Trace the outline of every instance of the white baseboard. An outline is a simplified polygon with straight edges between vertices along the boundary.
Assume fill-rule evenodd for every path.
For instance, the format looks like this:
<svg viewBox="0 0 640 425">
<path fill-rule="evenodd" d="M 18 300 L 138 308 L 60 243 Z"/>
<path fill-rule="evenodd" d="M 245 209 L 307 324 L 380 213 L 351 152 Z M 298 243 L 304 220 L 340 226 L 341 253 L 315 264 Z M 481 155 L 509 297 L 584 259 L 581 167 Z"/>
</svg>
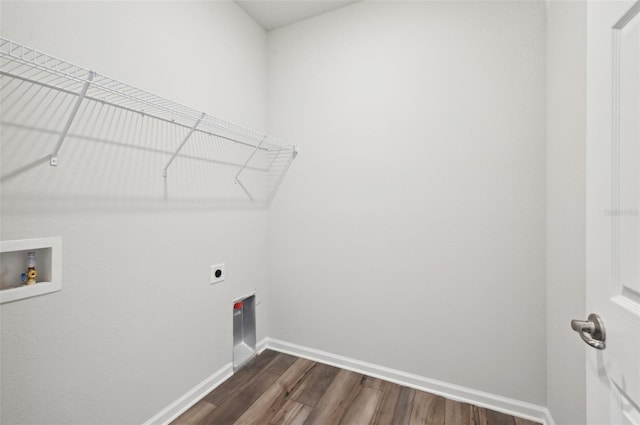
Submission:
<svg viewBox="0 0 640 425">
<path fill-rule="evenodd" d="M 267 347 L 267 343 L 270 338 L 266 337 L 267 338 L 264 338 L 256 344 L 256 350 L 258 354 L 262 353 Z"/>
<path fill-rule="evenodd" d="M 549 410 L 545 407 L 459 386 L 413 374 L 311 348 L 267 337 L 257 343 L 256 351 L 261 354 L 266 348 L 334 366 L 395 383 L 419 390 L 435 394 L 458 401 L 467 403 L 538 422 L 544 425 L 556 425 Z M 142 425 L 167 425 L 200 400 L 206 395 L 233 375 L 233 363 L 228 363 L 177 400 L 147 421 Z"/>
<path fill-rule="evenodd" d="M 177 400 L 149 419 L 142 425 L 165 425 L 169 424 L 188 409 L 199 401 L 211 391 L 217 387 L 233 375 L 233 363 L 228 363 L 210 376 L 194 387 Z"/>
<path fill-rule="evenodd" d="M 555 425 L 549 410 L 545 407 L 480 391 L 432 379 L 417 375 L 358 360 L 271 338 L 265 338 L 260 344 L 266 344 L 264 348 L 327 364 L 419 390 L 435 394 L 458 401 L 468 403 L 518 417 L 542 423 L 546 425 Z"/>
</svg>

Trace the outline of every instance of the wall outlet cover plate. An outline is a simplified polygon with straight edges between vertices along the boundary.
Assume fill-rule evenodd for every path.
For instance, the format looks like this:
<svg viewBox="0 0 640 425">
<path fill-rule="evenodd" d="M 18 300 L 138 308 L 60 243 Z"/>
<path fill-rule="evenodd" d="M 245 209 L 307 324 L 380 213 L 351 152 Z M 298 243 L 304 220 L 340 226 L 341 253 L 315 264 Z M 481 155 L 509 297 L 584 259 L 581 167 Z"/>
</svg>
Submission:
<svg viewBox="0 0 640 425">
<path fill-rule="evenodd" d="M 213 265 L 211 266 L 210 277 L 210 283 L 213 284 L 218 283 L 224 281 L 225 277 L 225 265 L 226 264 L 222 263 L 221 264 Z"/>
</svg>

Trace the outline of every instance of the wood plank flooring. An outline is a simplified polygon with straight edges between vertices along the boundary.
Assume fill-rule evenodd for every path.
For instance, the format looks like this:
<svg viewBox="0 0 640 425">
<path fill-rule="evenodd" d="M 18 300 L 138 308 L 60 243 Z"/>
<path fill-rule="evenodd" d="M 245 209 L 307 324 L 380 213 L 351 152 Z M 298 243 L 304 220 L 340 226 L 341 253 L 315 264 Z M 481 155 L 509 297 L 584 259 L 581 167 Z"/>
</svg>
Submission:
<svg viewBox="0 0 640 425">
<path fill-rule="evenodd" d="M 270 350 L 266 350 L 174 421 L 173 425 L 406 425 L 537 425 L 533 422 L 468 404 L 454 401 L 438 396 L 334 367 Z"/>
</svg>

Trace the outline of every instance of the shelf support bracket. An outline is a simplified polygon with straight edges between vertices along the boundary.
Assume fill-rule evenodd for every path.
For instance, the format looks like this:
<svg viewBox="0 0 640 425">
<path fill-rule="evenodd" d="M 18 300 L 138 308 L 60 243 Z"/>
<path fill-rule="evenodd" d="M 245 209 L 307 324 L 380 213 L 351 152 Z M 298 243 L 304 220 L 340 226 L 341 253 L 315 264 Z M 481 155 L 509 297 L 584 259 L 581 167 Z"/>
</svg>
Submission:
<svg viewBox="0 0 640 425">
<path fill-rule="evenodd" d="M 235 182 L 240 185 L 243 190 L 247 196 L 248 196 L 251 201 L 254 201 L 254 199 L 246 188 L 239 179 L 240 174 L 244 171 L 248 164 L 255 154 L 260 148 L 266 139 L 267 136 L 265 135 L 261 142 L 257 145 L 251 154 L 247 159 L 241 168 L 238 172 L 235 177 Z"/>
<path fill-rule="evenodd" d="M 195 131 L 205 115 L 203 112 L 200 117 L 194 124 L 179 146 L 165 166 L 163 170 L 163 175 L 166 179 L 167 173 L 169 167 L 191 136 Z"/>
<path fill-rule="evenodd" d="M 267 201 L 267 205 L 270 205 L 274 197 L 286 175 L 288 171 L 291 164 L 296 157 L 298 153 L 297 146 L 294 145 L 293 150 L 285 166 L 268 197 Z"/>
<path fill-rule="evenodd" d="M 94 71 L 89 71 L 88 76 L 72 110 L 72 111 L 61 133 L 55 148 L 53 152 L 50 156 L 50 166 L 58 166 L 58 153 L 74 120 L 76 116 L 80 106 L 85 97 L 89 87 L 95 75 Z"/>
</svg>

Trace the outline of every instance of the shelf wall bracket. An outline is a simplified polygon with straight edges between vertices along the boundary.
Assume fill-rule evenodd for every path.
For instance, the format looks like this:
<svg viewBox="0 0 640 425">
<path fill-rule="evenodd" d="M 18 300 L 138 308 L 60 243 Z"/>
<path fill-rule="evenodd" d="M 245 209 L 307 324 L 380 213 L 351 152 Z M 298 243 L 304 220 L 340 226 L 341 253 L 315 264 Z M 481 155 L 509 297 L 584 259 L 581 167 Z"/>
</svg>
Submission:
<svg viewBox="0 0 640 425">
<path fill-rule="evenodd" d="M 195 131 L 205 115 L 203 112 L 200 117 L 194 124 L 179 146 L 165 166 L 163 170 L 163 175 L 166 179 L 167 173 L 169 167 L 191 136 Z"/>
<path fill-rule="evenodd" d="M 238 172 L 235 177 L 235 182 L 240 185 L 243 190 L 247 196 L 248 196 L 251 201 L 254 201 L 254 199 L 250 193 L 240 180 L 239 177 L 255 154 L 260 148 L 266 139 L 267 136 L 264 136 L 264 137 L 261 141 L 255 148 L 251 154 L 247 159 L 241 168 Z"/>
<path fill-rule="evenodd" d="M 267 171 L 271 170 L 271 168 L 275 162 L 276 160 L 279 156 L 283 149 L 284 148 L 280 148 L 276 153 L 273 158 L 271 162 L 267 168 Z"/>
<path fill-rule="evenodd" d="M 53 152 L 50 156 L 50 166 L 58 166 L 58 153 L 74 120 L 76 116 L 80 106 L 85 97 L 89 87 L 95 75 L 94 71 L 89 71 L 88 76 L 72 110 L 70 115 L 61 133 L 55 148 Z"/>
<path fill-rule="evenodd" d="M 274 197 L 286 175 L 288 171 L 291 164 L 296 157 L 298 153 L 297 146 L 294 145 L 294 148 L 285 166 L 268 197 L 267 201 L 267 205 L 270 205 Z"/>
</svg>

